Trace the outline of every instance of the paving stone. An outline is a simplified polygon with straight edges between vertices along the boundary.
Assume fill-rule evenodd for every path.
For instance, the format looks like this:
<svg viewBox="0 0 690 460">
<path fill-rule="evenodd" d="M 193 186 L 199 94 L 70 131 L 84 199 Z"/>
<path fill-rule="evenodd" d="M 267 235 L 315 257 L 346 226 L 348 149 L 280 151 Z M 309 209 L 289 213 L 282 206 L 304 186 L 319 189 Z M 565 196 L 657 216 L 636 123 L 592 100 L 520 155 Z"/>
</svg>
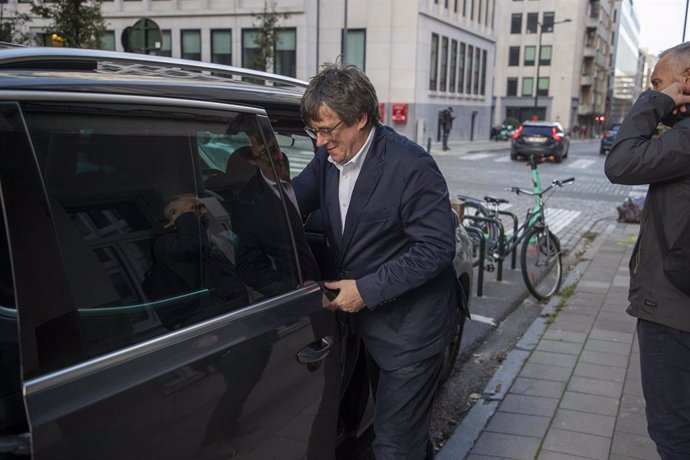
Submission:
<svg viewBox="0 0 690 460">
<path fill-rule="evenodd" d="M 558 340 L 566 342 L 580 343 L 584 343 L 588 336 L 586 333 L 568 331 L 562 330 L 552 325 L 543 335 L 543 339 L 554 340 Z"/>
<path fill-rule="evenodd" d="M 578 343 L 561 341 L 550 340 L 542 339 L 536 348 L 536 350 L 540 351 L 557 353 L 561 353 L 573 355 L 579 355 L 582 349 L 582 344 Z"/>
<path fill-rule="evenodd" d="M 606 292 L 610 287 L 610 282 L 606 281 L 599 281 L 581 280 L 578 284 L 577 290 L 580 292 L 595 292 L 593 293 Z"/>
<path fill-rule="evenodd" d="M 540 396 L 550 398 L 560 399 L 565 389 L 566 383 L 557 381 L 538 379 L 526 378 L 519 376 L 521 377 L 516 378 L 513 384 L 510 388 L 509 393 L 533 396 Z"/>
<path fill-rule="evenodd" d="M 644 398 L 640 395 L 632 395 L 625 393 L 621 399 L 620 410 L 622 411 L 645 415 L 645 408 L 646 407 Z"/>
<path fill-rule="evenodd" d="M 498 411 L 520 414 L 535 415 L 547 417 L 552 417 L 555 412 L 558 405 L 558 399 L 512 394 L 507 394 L 499 407 Z"/>
<path fill-rule="evenodd" d="M 492 418 L 486 430 L 492 432 L 542 438 L 544 437 L 549 427 L 551 421 L 551 417 L 538 416 L 523 414 L 516 414 L 504 412 L 497 412 Z"/>
<path fill-rule="evenodd" d="M 601 340 L 590 338 L 585 344 L 584 349 L 590 351 L 598 351 L 612 353 L 623 354 L 629 356 L 631 348 L 631 344 Z"/>
<path fill-rule="evenodd" d="M 574 376 L 570 381 L 568 385 L 568 390 L 574 392 L 582 393 L 590 395 L 607 396 L 605 397 L 619 398 L 622 394 L 623 385 L 624 384 L 610 381 L 588 378 L 586 377 Z"/>
<path fill-rule="evenodd" d="M 563 330 L 584 333 L 588 333 L 592 328 L 594 320 L 588 319 L 581 315 L 572 315 L 562 311 L 556 318 L 554 322 L 555 326 Z"/>
<path fill-rule="evenodd" d="M 628 357 L 625 355 L 602 352 L 584 350 L 580 357 L 580 361 L 587 363 L 614 366 L 622 368 L 627 368 Z"/>
<path fill-rule="evenodd" d="M 505 458 L 503 457 L 489 456 L 474 454 L 470 454 L 464 459 L 467 460 L 501 460 Z"/>
<path fill-rule="evenodd" d="M 551 380 L 561 382 L 567 382 L 570 378 L 572 374 L 572 369 L 569 367 L 560 367 L 529 362 L 520 371 L 520 377 L 533 378 L 538 378 L 546 380 Z"/>
<path fill-rule="evenodd" d="M 616 432 L 628 433 L 646 437 L 648 436 L 646 416 L 640 413 L 626 412 L 621 411 L 618 416 L 618 419 L 616 425 Z"/>
<path fill-rule="evenodd" d="M 590 434 L 594 435 L 612 437 L 616 423 L 616 417 L 562 409 L 558 409 L 552 423 L 553 428 Z"/>
<path fill-rule="evenodd" d="M 594 339 L 605 340 L 624 343 L 630 344 L 633 340 L 634 334 L 630 333 L 611 331 L 603 330 L 596 327 L 592 329 L 589 337 Z"/>
<path fill-rule="evenodd" d="M 628 333 L 633 333 L 635 329 L 635 323 L 624 320 L 614 320 L 603 318 L 597 318 L 597 319 L 594 325 L 595 328 L 599 328 L 605 330 Z"/>
<path fill-rule="evenodd" d="M 544 352 L 540 351 L 535 351 L 530 356 L 527 362 L 529 363 L 549 365 L 560 367 L 574 368 L 577 361 L 577 356 L 570 355 L 559 353 Z"/>
<path fill-rule="evenodd" d="M 573 373 L 574 376 L 585 377 L 611 381 L 620 383 L 624 383 L 626 376 L 626 369 L 621 367 L 616 367 L 605 365 L 601 365 L 582 362 L 578 362 Z"/>
<path fill-rule="evenodd" d="M 630 395 L 643 396 L 643 392 L 641 380 L 640 380 L 639 376 L 632 376 L 628 375 L 625 381 L 624 386 L 624 393 Z"/>
<path fill-rule="evenodd" d="M 648 436 L 643 436 L 626 433 L 615 432 L 611 445 L 611 453 L 637 459 L 650 460 L 659 459 L 655 444 L 650 440 Z"/>
<path fill-rule="evenodd" d="M 590 460 L 585 457 L 549 451 L 542 449 L 539 454 L 536 460 Z"/>
<path fill-rule="evenodd" d="M 566 391 L 560 403 L 559 408 L 564 409 L 576 410 L 586 412 L 603 415 L 616 416 L 618 412 L 619 404 L 619 399 L 615 398 L 577 393 Z"/>
<path fill-rule="evenodd" d="M 488 432 L 484 432 L 477 441 L 471 451 L 472 454 L 477 454 L 502 457 L 500 456 L 510 453 L 510 458 L 520 460 L 533 460 L 541 443 L 541 438 L 535 438 Z"/>
<path fill-rule="evenodd" d="M 575 455 L 579 455 L 591 459 L 596 459 L 607 460 L 609 452 L 610 440 L 608 437 L 597 436 L 588 434 L 556 429 L 550 429 L 542 446 L 546 450 Z"/>
</svg>

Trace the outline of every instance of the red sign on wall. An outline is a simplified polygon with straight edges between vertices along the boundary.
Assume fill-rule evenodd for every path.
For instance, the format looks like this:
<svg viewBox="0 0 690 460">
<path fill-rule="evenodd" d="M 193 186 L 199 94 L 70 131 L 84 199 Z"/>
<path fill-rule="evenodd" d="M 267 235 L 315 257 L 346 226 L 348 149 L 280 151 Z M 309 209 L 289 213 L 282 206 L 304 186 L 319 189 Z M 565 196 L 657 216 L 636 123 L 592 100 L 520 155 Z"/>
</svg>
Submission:
<svg viewBox="0 0 690 460">
<path fill-rule="evenodd" d="M 392 103 L 392 121 L 398 123 L 406 123 L 408 114 L 408 103 Z"/>
</svg>

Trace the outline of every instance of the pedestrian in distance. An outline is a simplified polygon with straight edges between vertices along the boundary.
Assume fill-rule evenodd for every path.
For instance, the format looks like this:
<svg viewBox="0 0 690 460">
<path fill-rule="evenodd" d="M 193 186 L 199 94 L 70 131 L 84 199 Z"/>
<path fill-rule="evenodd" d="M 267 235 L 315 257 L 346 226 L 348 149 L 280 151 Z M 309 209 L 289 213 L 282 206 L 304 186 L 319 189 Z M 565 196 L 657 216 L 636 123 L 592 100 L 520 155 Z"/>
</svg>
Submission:
<svg viewBox="0 0 690 460">
<path fill-rule="evenodd" d="M 446 346 L 451 340 L 458 322 L 459 286 L 452 264 L 455 251 L 455 224 L 445 180 L 432 157 L 420 146 L 378 122 L 378 101 L 374 87 L 366 75 L 356 67 L 339 64 L 327 64 L 311 81 L 303 96 L 301 109 L 306 131 L 315 141 L 316 156 L 293 182 L 301 212 L 308 212 L 321 208 L 335 273 L 325 273 L 326 287 L 338 293 L 326 307 L 344 313 L 365 345 L 375 404 L 373 449 L 377 460 L 433 459 L 433 447 L 429 431 L 432 407 Z"/>
<path fill-rule="evenodd" d="M 641 376 L 649 434 L 663 460 L 690 459 L 690 271 L 687 267 L 690 244 L 688 219 L 690 215 L 690 121 L 688 109 L 690 102 L 690 42 L 685 42 L 661 53 L 651 76 L 651 90 L 642 93 L 622 123 L 614 145 L 606 159 L 605 173 L 612 182 L 631 185 L 650 184 L 642 214 L 639 235 L 630 263 L 629 314 L 637 318 L 637 330 L 640 352 Z M 658 139 L 654 135 L 659 121 L 671 128 Z M 686 256 L 674 262 L 668 246 L 684 251 Z M 678 272 L 685 278 L 679 283 Z"/>
<path fill-rule="evenodd" d="M 440 124 L 442 132 L 442 149 L 445 151 L 449 150 L 447 143 L 450 131 L 452 128 L 453 121 L 455 117 L 452 114 L 453 110 L 450 106 L 440 112 Z"/>
</svg>

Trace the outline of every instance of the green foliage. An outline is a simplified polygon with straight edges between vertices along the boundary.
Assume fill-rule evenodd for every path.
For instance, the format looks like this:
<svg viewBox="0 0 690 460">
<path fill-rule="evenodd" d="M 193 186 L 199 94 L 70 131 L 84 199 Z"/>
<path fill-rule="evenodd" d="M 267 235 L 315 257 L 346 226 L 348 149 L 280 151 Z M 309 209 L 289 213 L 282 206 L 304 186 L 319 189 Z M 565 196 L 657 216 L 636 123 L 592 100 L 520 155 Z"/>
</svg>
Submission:
<svg viewBox="0 0 690 460">
<path fill-rule="evenodd" d="M 270 71 L 273 63 L 278 26 L 281 19 L 287 19 L 289 14 L 276 12 L 276 5 L 274 2 L 269 10 L 267 2 L 265 2 L 263 12 L 259 13 L 254 16 L 255 21 L 254 25 L 258 30 L 254 42 L 257 46 L 257 50 L 251 63 L 250 64 L 251 68 L 266 71 Z"/>
<path fill-rule="evenodd" d="M 4 5 L 0 4 L 0 41 L 10 43 L 29 45 L 30 37 L 26 32 L 25 25 L 30 19 L 28 15 L 16 12 L 12 15 L 6 16 L 6 12 L 4 9 Z"/>
<path fill-rule="evenodd" d="M 106 26 L 101 10 L 101 0 L 63 0 L 56 2 L 32 3 L 31 12 L 41 17 L 52 20 L 46 31 L 50 34 L 57 34 L 63 38 L 67 47 L 78 48 L 100 49 L 102 45 L 101 38 L 106 34 Z"/>
<path fill-rule="evenodd" d="M 507 117 L 502 124 L 507 126 L 509 125 L 514 127 L 515 128 L 519 126 L 520 124 L 519 120 L 513 117 Z"/>
</svg>

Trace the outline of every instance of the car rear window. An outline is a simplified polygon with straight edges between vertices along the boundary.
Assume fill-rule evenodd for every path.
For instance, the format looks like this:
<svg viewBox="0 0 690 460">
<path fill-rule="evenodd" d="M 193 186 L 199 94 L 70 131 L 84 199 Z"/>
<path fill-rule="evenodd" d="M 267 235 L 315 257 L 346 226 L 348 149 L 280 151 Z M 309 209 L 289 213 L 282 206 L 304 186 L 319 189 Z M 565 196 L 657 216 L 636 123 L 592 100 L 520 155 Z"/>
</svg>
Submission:
<svg viewBox="0 0 690 460">
<path fill-rule="evenodd" d="M 548 126 L 534 126 L 524 125 L 521 134 L 525 136 L 532 136 L 536 135 L 545 136 L 552 136 L 552 127 Z"/>
</svg>

